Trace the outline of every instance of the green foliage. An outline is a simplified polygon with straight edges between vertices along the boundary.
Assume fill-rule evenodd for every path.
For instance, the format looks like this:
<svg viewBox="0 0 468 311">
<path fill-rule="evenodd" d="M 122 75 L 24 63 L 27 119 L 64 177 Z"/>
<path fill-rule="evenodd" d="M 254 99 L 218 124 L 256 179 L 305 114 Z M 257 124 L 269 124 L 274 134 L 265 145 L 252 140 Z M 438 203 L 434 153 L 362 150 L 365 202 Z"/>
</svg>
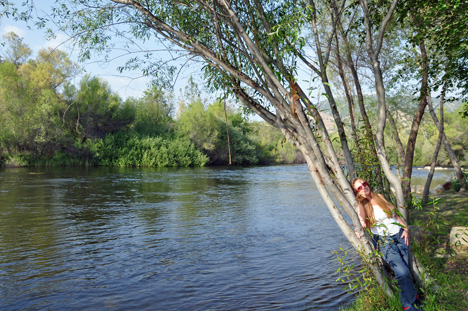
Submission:
<svg viewBox="0 0 468 311">
<path fill-rule="evenodd" d="M 17 167 L 28 166 L 29 162 L 26 156 L 25 156 L 21 154 L 9 154 L 3 159 L 2 164 L 7 167 Z"/>
<path fill-rule="evenodd" d="M 376 310 L 401 310 L 401 305 L 397 294 L 391 298 L 388 298 L 381 286 L 379 286 L 369 266 L 372 263 L 380 258 L 380 255 L 376 250 L 369 256 L 361 254 L 363 261 L 361 264 L 357 265 L 351 264 L 348 260 L 348 252 L 340 247 L 340 252 L 336 251 L 334 252 L 340 265 L 337 271 L 339 275 L 337 281 L 347 285 L 343 290 L 356 295 L 356 301 L 350 306 L 346 308 L 347 311 Z"/>
<path fill-rule="evenodd" d="M 154 167 L 178 167 L 203 166 L 208 162 L 208 158 L 191 143 L 187 138 L 179 137 L 152 137 L 140 135 L 134 132 L 128 132 L 122 131 L 114 134 L 107 135 L 102 142 L 97 142 L 98 145 L 96 157 L 98 164 L 110 166 L 131 166 Z"/>
<path fill-rule="evenodd" d="M 457 178 L 454 176 L 451 181 L 452 183 L 452 187 L 455 191 L 459 191 L 462 187 L 462 186 Z M 464 182 L 465 188 L 463 189 L 468 190 L 468 170 L 462 171 L 463 175 Z"/>
<path fill-rule="evenodd" d="M 66 53 L 56 49 L 48 48 L 39 50 L 38 55 L 35 59 L 30 60 L 26 63 L 22 64 L 19 68 L 21 75 L 27 79 L 31 86 L 33 86 L 37 89 L 46 89 L 57 90 L 65 84 L 70 79 L 76 76 L 80 70 L 77 64 L 71 61 Z"/>
<path fill-rule="evenodd" d="M 452 205 L 444 206 L 449 202 L 440 198 L 436 198 L 424 206 L 420 200 L 415 200 L 412 205 L 417 208 L 411 218 L 416 226 L 411 227 L 416 228 L 413 234 L 415 238 L 412 247 L 412 251 L 426 269 L 426 273 L 431 276 L 439 287 L 438 291 L 431 287 L 431 283 L 427 288 L 421 288 L 424 305 L 424 310 L 436 311 L 441 310 L 466 310 L 468 303 L 463 297 L 466 292 L 466 276 L 463 275 L 463 270 L 448 271 L 449 262 L 455 262 L 458 256 L 456 251 L 450 245 L 447 240 L 451 229 L 453 225 L 462 225 L 466 223 L 466 217 L 461 219 L 459 223 L 451 223 L 454 219 L 452 215 L 455 210 Z M 452 212 L 447 214 L 447 210 Z M 463 264 L 466 265 L 466 259 Z M 444 209 L 445 213 L 441 213 Z"/>
<path fill-rule="evenodd" d="M 235 165 L 254 165 L 262 162 L 262 154 L 259 147 L 250 139 L 248 135 L 251 131 L 250 126 L 247 121 L 243 118 L 241 113 L 236 111 L 226 111 L 228 122 L 228 127 L 226 127 L 224 102 L 217 101 L 205 107 L 200 98 L 196 98 L 195 100 L 182 107 L 179 118 L 176 123 L 176 129 L 179 134 L 187 137 L 210 158 L 210 164 L 215 165 L 225 165 L 229 163 L 229 148 L 231 152 L 231 162 Z M 228 142 L 228 130 L 229 132 L 229 145 Z"/>
<path fill-rule="evenodd" d="M 177 129 L 181 134 L 189 137 L 197 147 L 209 152 L 215 149 L 218 137 L 220 131 L 223 131 L 222 126 L 222 122 L 212 113 L 208 113 L 200 99 L 190 103 L 185 110 L 181 111 L 177 124 Z"/>
<path fill-rule="evenodd" d="M 201 101 L 199 88 L 191 79 L 186 91 L 187 104 L 182 103 L 179 118 L 174 121 L 172 93 L 164 90 L 159 85 L 151 85 L 140 99 L 130 98 L 123 102 L 111 89 L 108 83 L 98 78 L 87 75 L 81 80 L 77 89 L 69 81 L 78 70 L 74 63 L 70 62 L 66 54 L 60 51 L 47 49 L 40 51 L 37 57 L 17 66 L 8 61 L 0 64 L 0 120 L 3 124 L 0 128 L 0 160 L 3 165 L 16 166 L 32 165 L 37 166 L 109 165 L 128 166 L 202 166 L 208 164 L 227 164 L 230 148 L 233 165 L 250 165 L 282 162 L 291 163 L 295 160 L 297 151 L 289 144 L 283 144 L 281 132 L 276 131 L 274 143 L 259 145 L 258 132 L 254 131 L 250 122 L 238 111 L 224 105 L 224 101 L 216 101 L 206 107 Z M 270 127 L 262 130 L 272 132 Z M 229 122 L 226 127 L 226 113 Z M 229 146 L 227 131 L 229 129 Z"/>
<path fill-rule="evenodd" d="M 252 141 L 259 145 L 261 154 L 259 155 L 261 163 L 270 164 L 274 163 L 277 164 L 293 164 L 304 163 L 305 161 L 300 151 L 287 141 L 281 131 L 264 122 L 251 122 L 252 131 L 249 135 Z"/>
<path fill-rule="evenodd" d="M 31 56 L 32 52 L 31 48 L 23 42 L 23 38 L 19 37 L 15 32 L 9 32 L 3 36 L 3 37 L 7 43 L 7 47 L 2 55 L 5 60 L 10 62 L 17 67 L 26 62 L 29 57 Z"/>
<path fill-rule="evenodd" d="M 417 220 L 415 224 L 421 232 L 425 232 L 427 234 L 420 234 L 418 239 L 413 245 L 412 250 L 415 255 L 419 258 L 423 257 L 428 252 L 433 254 L 440 243 L 439 239 L 442 233 L 441 230 L 441 224 L 442 218 L 439 212 L 438 203 L 438 198 L 434 198 L 432 202 L 430 203 L 432 207 L 430 210 L 426 208 L 427 212 L 427 217 L 423 220 Z M 413 198 L 412 206 L 417 210 L 422 211 L 422 200 Z M 434 268 L 433 265 L 425 266 L 429 269 L 429 273 Z"/>
<path fill-rule="evenodd" d="M 460 114 L 460 112 L 464 107 L 460 106 L 454 111 L 444 111 L 444 128 L 446 136 L 461 166 L 468 166 L 468 143 L 466 140 L 466 121 Z M 416 154 L 414 164 L 418 166 L 429 165 L 431 164 L 435 146 L 436 145 L 439 133 L 432 120 L 429 115 L 425 115 L 422 123 L 420 127 L 420 134 L 416 143 L 415 150 Z M 449 156 L 445 149 L 446 148 L 441 148 L 436 165 L 445 166 L 451 166 L 452 164 Z"/>
<path fill-rule="evenodd" d="M 126 101 L 135 108 L 136 113 L 133 127 L 138 133 L 148 135 L 161 135 L 169 133 L 173 125 L 172 117 L 174 108 L 171 94 L 166 92 L 160 87 L 156 85 L 153 85 L 145 91 L 142 98 L 137 100 L 131 99 Z"/>
<path fill-rule="evenodd" d="M 466 102 L 462 104 L 462 107 L 460 111 L 459 110 L 459 114 L 463 117 L 461 118 L 468 118 L 468 102 Z"/>
<path fill-rule="evenodd" d="M 67 88 L 68 108 L 64 118 L 69 130 L 82 139 L 89 139 L 102 138 L 108 133 L 114 133 L 127 126 L 135 119 L 135 110 L 129 105 L 123 105 L 119 96 L 112 91 L 108 83 L 96 77 L 86 75 L 80 82 L 80 86 L 78 90 L 71 87 Z"/>
</svg>

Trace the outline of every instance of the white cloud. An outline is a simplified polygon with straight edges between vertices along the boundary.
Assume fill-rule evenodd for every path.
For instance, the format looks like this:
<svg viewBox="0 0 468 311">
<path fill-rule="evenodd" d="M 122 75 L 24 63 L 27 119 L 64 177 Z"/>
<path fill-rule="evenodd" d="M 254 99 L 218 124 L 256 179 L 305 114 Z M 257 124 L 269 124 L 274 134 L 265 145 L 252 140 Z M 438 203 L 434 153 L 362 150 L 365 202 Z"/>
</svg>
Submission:
<svg viewBox="0 0 468 311">
<path fill-rule="evenodd" d="M 124 99 L 131 97 L 140 98 L 145 90 L 147 89 L 149 80 L 147 77 L 143 77 L 135 79 L 126 76 L 108 75 L 99 75 L 102 79 L 106 81 L 114 92 L 116 92 Z"/>
<path fill-rule="evenodd" d="M 49 41 L 45 41 L 44 46 L 42 47 L 46 48 L 50 48 L 49 47 L 54 49 L 57 48 L 60 50 L 64 51 L 69 52 L 69 37 L 64 34 L 60 33 L 53 39 Z"/>
<path fill-rule="evenodd" d="M 15 33 L 20 37 L 25 37 L 26 33 L 24 30 L 18 27 L 11 25 L 7 25 L 3 27 L 2 32 L 2 36 L 10 32 L 14 32 Z"/>
</svg>

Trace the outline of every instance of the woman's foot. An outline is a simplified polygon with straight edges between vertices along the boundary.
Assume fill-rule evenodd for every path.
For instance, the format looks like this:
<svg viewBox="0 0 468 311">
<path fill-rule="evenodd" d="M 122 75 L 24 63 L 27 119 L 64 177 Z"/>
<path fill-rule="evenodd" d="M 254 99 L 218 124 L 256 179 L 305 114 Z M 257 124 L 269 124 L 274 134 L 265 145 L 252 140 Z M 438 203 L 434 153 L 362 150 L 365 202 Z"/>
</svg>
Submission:
<svg viewBox="0 0 468 311">
<path fill-rule="evenodd" d="M 419 297 L 419 295 L 416 295 L 416 299 L 414 303 L 414 304 L 418 309 L 422 310 L 422 303 Z"/>
</svg>

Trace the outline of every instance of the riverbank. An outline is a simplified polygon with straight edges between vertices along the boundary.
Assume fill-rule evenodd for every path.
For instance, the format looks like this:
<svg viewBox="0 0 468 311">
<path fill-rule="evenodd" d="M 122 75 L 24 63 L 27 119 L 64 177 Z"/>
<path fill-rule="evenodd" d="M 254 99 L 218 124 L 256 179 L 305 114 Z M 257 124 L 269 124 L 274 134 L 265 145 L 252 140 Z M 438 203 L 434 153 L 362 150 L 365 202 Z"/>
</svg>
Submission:
<svg viewBox="0 0 468 311">
<path fill-rule="evenodd" d="M 451 240 L 451 232 L 454 227 L 468 227 L 468 195 L 464 192 L 457 192 L 453 190 L 448 190 L 440 194 L 431 202 L 417 209 L 410 212 L 410 223 L 420 228 L 425 233 L 420 235 L 418 240 L 413 247 L 413 251 L 427 269 L 429 274 L 434 278 L 441 289 L 437 292 L 430 294 L 426 298 L 426 310 L 468 310 L 468 246 L 454 244 Z M 468 236 L 461 238 L 468 242 Z"/>
<path fill-rule="evenodd" d="M 448 190 L 435 197 L 427 204 L 418 207 L 410 211 L 410 224 L 416 239 L 412 246 L 413 252 L 439 287 L 439 290 L 435 291 L 428 289 L 421 293 L 424 303 L 424 311 L 463 311 L 468 310 L 468 246 L 458 246 L 450 244 L 450 233 L 453 227 L 468 227 L 468 195 L 464 192 L 456 192 L 452 190 Z M 401 310 L 397 299 L 389 300 L 381 293 L 379 288 L 371 288 L 358 295 L 354 304 L 344 310 L 348 311 L 383 310 Z"/>
</svg>

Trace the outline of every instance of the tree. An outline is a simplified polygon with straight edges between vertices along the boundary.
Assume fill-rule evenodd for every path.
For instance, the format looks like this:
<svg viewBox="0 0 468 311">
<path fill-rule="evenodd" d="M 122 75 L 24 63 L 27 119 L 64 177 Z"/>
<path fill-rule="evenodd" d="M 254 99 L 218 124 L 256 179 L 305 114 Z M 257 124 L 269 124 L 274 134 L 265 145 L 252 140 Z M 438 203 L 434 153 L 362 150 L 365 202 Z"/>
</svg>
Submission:
<svg viewBox="0 0 468 311">
<path fill-rule="evenodd" d="M 335 7 L 327 13 L 332 17 L 331 24 L 321 14 L 331 6 L 327 1 L 306 1 L 214 0 L 210 1 L 198 0 L 162 0 L 158 1 L 112 0 L 105 2 L 71 0 L 55 8 L 53 16 L 60 25 L 75 37 L 81 49 L 83 58 L 90 57 L 90 51 L 107 52 L 116 37 L 133 39 L 126 42 L 164 42 L 171 44 L 170 48 L 186 52 L 193 58 L 203 63 L 203 72 L 209 87 L 226 92 L 226 96 L 233 95 L 268 123 L 279 129 L 291 143 L 303 153 L 311 174 L 326 205 L 340 228 L 353 246 L 367 255 L 372 252 L 369 236 L 362 240 L 357 239 L 353 229 L 345 220 L 343 213 L 347 213 L 357 231 L 363 236 L 363 231 L 354 209 L 356 203 L 348 178 L 311 94 L 297 80 L 299 68 L 304 65 L 312 69 L 324 88 L 340 133 L 339 138 L 345 161 L 352 175 L 354 163 L 336 106 L 333 91 L 327 75 L 331 43 L 335 37 L 337 21 L 345 16 L 347 1 L 335 1 Z M 387 116 L 387 106 L 380 57 L 387 27 L 392 19 L 398 1 L 375 4 L 362 0 L 356 10 L 364 23 L 355 23 L 356 31 L 364 32 L 368 57 L 370 61 L 378 103 L 378 121 L 376 131 L 376 153 L 385 174 L 395 189 L 397 206 L 404 211 L 405 205 L 401 183 L 391 170 L 387 159 L 384 141 L 384 132 Z M 305 49 L 305 37 L 310 32 L 314 39 L 314 49 Z M 378 267 L 372 264 L 377 279 L 385 289 L 386 283 Z M 319 31 L 317 25 L 324 22 L 331 26 L 328 33 Z M 138 64 L 138 60 L 132 57 L 131 64 Z"/>
<path fill-rule="evenodd" d="M 142 99 L 136 100 L 134 104 L 136 112 L 135 125 L 135 129 L 142 134 L 163 134 L 169 132 L 170 130 L 174 108 L 172 101 L 172 97 L 171 93 L 165 92 L 160 86 L 152 85 L 144 92 Z"/>
<path fill-rule="evenodd" d="M 1 140 L 10 155 L 15 154 L 25 155 L 35 160 L 45 155 L 53 154 L 66 138 L 62 126 L 61 113 L 65 108 L 62 96 L 58 90 L 66 81 L 73 77 L 78 69 L 77 65 L 69 60 L 68 56 L 63 52 L 59 50 L 44 49 L 39 51 L 38 57 L 25 62 L 27 53 L 14 53 L 25 56 L 8 60 L 2 64 L 2 76 L 0 80 L 0 106 L 3 111 L 2 116 L 3 134 Z M 22 42 L 22 38 L 10 33 L 10 38 L 14 38 L 7 47 L 8 50 L 15 51 L 21 50 L 30 51 L 29 46 Z"/>
<path fill-rule="evenodd" d="M 50 48 L 46 48 L 38 51 L 37 57 L 20 66 L 20 71 L 23 76 L 27 76 L 30 83 L 39 89 L 44 88 L 50 89 L 59 93 L 66 82 L 75 77 L 80 73 L 80 69 L 78 65 L 69 59 L 67 54 L 62 51 Z"/>
<path fill-rule="evenodd" d="M 17 67 L 26 62 L 26 61 L 32 54 L 32 50 L 28 45 L 23 42 L 23 38 L 19 37 L 15 32 L 9 32 L 2 37 L 6 40 L 8 45 L 5 49 L 4 53 L 2 55 L 4 59 L 12 63 Z"/>
<path fill-rule="evenodd" d="M 72 87 L 67 87 L 67 102 L 68 106 L 64 113 L 64 120 L 68 121 L 67 123 L 70 129 L 74 131 L 76 136 L 80 137 L 82 142 L 88 139 L 104 138 L 107 133 L 114 133 L 131 123 L 135 117 L 135 109 L 127 105 L 123 105 L 120 97 L 111 90 L 107 82 L 103 81 L 99 78 L 86 75 L 80 82 L 80 86 L 77 90 Z"/>
<path fill-rule="evenodd" d="M 428 94 L 438 90 L 445 94 L 452 92 L 456 94 L 458 90 L 466 89 L 468 85 L 468 50 L 466 46 L 466 37 L 463 33 L 466 26 L 466 12 L 468 4 L 462 1 L 415 0 L 404 3 L 401 7 L 401 20 L 409 16 L 409 24 L 414 34 L 408 38 L 410 42 L 421 50 L 418 59 L 418 66 L 422 68 L 420 72 L 422 79 L 419 98 L 421 103 L 415 117 L 421 116 L 428 101 Z M 443 132 L 443 127 L 439 126 L 437 118 L 432 115 L 434 121 L 437 127 L 442 130 L 442 138 L 445 148 L 449 154 L 460 184 L 464 184 L 463 174 L 457 158 Z M 405 196 L 410 196 L 410 185 L 406 180 L 405 185 Z M 412 177 L 408 166 L 405 170 L 406 179 Z M 413 126 L 419 126 L 419 121 L 415 118 Z M 414 141 L 410 147 L 414 149 L 415 137 L 411 137 Z M 411 155 L 407 153 L 407 160 L 411 160 Z M 466 95 L 457 95 L 463 99 Z"/>
</svg>

